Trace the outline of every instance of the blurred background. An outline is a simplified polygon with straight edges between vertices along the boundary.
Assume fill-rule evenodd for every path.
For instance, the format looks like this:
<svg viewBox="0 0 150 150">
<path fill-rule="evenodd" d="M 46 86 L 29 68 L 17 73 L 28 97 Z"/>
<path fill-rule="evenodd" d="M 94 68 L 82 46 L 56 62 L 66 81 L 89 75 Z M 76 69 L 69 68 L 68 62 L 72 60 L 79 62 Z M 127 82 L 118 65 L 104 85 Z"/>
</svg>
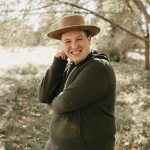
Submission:
<svg viewBox="0 0 150 150">
<path fill-rule="evenodd" d="M 39 102 L 37 88 L 45 72 L 50 66 L 53 60 L 55 54 L 60 48 L 61 44 L 58 40 L 53 40 L 47 37 L 47 33 L 58 26 L 58 22 L 64 15 L 79 14 L 85 16 L 86 22 L 100 27 L 102 32 L 93 38 L 92 48 L 108 55 L 116 74 L 117 80 L 117 91 L 116 108 L 115 112 L 117 129 L 115 150 L 150 150 L 150 62 L 150 0 L 73 0 L 72 1 L 66 0 L 62 1 L 56 0 L 27 0 L 23 1 L 19 0 L 1 0 L 0 3 L 0 87 L 0 150 L 42 150 L 49 136 L 49 124 L 51 115 L 51 111 L 49 107 Z"/>
</svg>

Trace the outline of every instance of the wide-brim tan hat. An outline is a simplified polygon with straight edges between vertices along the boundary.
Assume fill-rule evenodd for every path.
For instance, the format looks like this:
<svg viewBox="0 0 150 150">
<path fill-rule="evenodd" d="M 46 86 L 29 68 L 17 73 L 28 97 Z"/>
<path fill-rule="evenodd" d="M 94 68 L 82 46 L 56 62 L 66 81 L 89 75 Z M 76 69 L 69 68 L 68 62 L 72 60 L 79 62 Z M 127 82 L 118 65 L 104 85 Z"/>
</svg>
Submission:
<svg viewBox="0 0 150 150">
<path fill-rule="evenodd" d="M 86 25 L 83 16 L 79 15 L 72 15 L 64 17 L 63 17 L 60 22 L 59 24 L 59 28 L 52 31 L 47 34 L 48 36 L 49 37 L 54 39 L 61 40 L 61 34 L 66 32 L 78 30 L 84 30 L 88 32 L 89 32 L 92 37 L 99 33 L 100 32 L 100 28 L 96 26 L 92 25 Z"/>
</svg>

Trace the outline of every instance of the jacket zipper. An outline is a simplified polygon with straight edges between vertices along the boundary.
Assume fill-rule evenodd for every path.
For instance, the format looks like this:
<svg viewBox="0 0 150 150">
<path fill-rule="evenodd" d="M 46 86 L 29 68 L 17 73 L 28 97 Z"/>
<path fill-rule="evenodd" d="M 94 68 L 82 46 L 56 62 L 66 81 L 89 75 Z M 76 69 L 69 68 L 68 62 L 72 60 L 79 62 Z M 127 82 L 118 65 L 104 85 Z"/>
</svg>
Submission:
<svg viewBox="0 0 150 150">
<path fill-rule="evenodd" d="M 70 73 L 68 77 L 64 86 L 64 90 L 65 89 L 68 81 L 71 75 L 77 67 L 75 67 Z"/>
</svg>

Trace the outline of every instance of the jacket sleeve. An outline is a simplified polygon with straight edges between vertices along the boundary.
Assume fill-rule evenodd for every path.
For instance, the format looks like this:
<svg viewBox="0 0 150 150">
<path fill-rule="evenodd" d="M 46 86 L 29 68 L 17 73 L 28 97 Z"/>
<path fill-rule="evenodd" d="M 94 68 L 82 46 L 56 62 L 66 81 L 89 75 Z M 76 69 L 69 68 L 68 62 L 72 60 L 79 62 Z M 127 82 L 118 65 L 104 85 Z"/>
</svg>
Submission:
<svg viewBox="0 0 150 150">
<path fill-rule="evenodd" d="M 65 67 L 66 67 L 67 61 L 58 59 L 59 58 L 54 58 L 54 60 L 51 66 L 47 71 L 41 82 L 39 86 L 38 92 L 40 101 L 43 103 L 47 103 L 50 104 L 55 96 L 57 96 L 58 92 L 58 88 L 62 80 Z"/>
<path fill-rule="evenodd" d="M 107 71 L 110 69 L 106 69 L 105 65 L 96 61 L 91 63 L 83 69 L 73 82 L 62 92 L 56 97 L 52 103 L 52 107 L 55 113 L 64 113 L 69 111 L 73 111 L 105 95 L 109 90 L 109 89 L 113 88 L 113 79 L 111 79 L 111 76 L 112 72 L 110 71 L 111 72 Z"/>
</svg>

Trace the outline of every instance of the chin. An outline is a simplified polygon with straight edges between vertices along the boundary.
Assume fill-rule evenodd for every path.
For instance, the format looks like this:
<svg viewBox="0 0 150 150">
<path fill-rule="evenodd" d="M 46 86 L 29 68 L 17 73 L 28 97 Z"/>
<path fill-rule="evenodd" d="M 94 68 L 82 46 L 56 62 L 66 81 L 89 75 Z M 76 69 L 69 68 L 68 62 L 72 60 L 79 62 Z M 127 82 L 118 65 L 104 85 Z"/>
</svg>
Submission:
<svg viewBox="0 0 150 150">
<path fill-rule="evenodd" d="M 72 61 L 76 64 L 78 64 L 84 60 L 85 59 L 79 59 L 81 60 L 78 60 Z"/>
</svg>

